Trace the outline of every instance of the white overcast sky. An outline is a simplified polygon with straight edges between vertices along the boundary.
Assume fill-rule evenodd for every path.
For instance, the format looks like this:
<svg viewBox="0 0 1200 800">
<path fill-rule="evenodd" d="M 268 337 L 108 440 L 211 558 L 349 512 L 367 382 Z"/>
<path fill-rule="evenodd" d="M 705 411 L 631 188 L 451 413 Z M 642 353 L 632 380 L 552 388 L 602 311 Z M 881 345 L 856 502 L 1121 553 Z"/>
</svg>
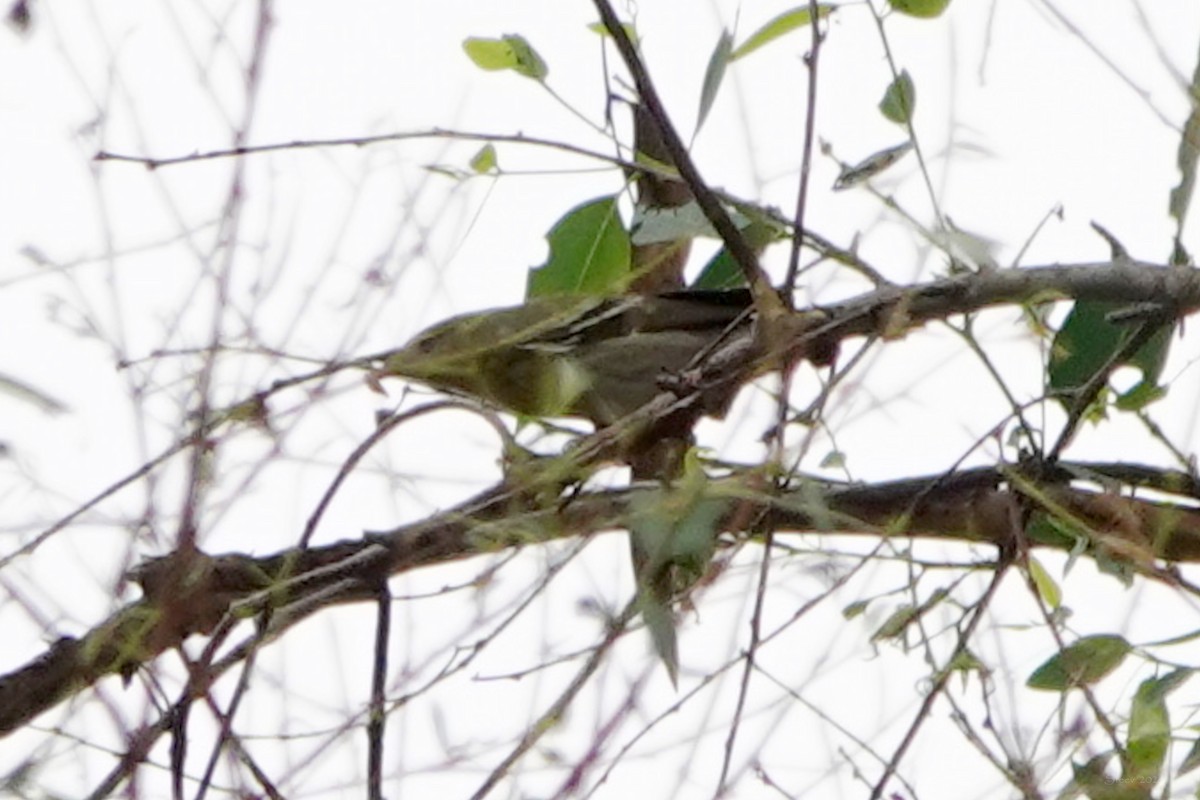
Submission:
<svg viewBox="0 0 1200 800">
<path fill-rule="evenodd" d="M 427 138 L 369 147 L 297 149 L 246 159 L 243 215 L 228 248 L 215 241 L 235 162 L 217 159 L 159 169 L 90 160 L 98 150 L 162 158 L 226 147 L 245 112 L 245 77 L 256 3 L 239 2 L 50 2 L 37 3 L 30 33 L 0 33 L 0 371 L 62 401 L 68 411 L 53 415 L 1 394 L 0 558 L 171 444 L 184 429 L 194 349 L 208 344 L 214 324 L 213 269 L 231 264 L 222 335 L 259 353 L 222 363 L 214 401 L 229 402 L 310 365 L 265 352 L 321 360 L 395 347 L 424 326 L 459 311 L 520 302 L 527 269 L 546 259 L 545 232 L 572 205 L 620 189 L 620 175 L 563 153 L 498 145 L 500 166 L 514 175 L 457 183 L 423 169 L 433 163 L 464 167 L 480 145 Z M 940 203 L 959 227 L 992 241 L 1000 265 L 1103 261 L 1109 248 L 1088 226 L 1099 221 L 1137 258 L 1166 261 L 1173 227 L 1165 209 L 1200 36 L 1200 2 L 955 1 L 940 20 L 888 19 L 891 52 L 917 85 L 916 126 Z M 446 129 L 540 136 L 611 152 L 611 144 L 531 80 L 474 68 L 460 48 L 466 36 L 525 35 L 550 66 L 549 86 L 595 125 L 603 124 L 605 66 L 586 0 L 351 2 L 276 2 L 248 144 Z M 862 797 L 841 754 L 872 775 L 879 766 L 843 734 L 849 729 L 887 754 L 915 711 L 926 668 L 919 654 L 866 644 L 871 631 L 904 596 L 878 602 L 864 620 L 842 621 L 841 606 L 905 586 L 903 566 L 882 567 L 813 614 L 769 658 L 792 690 L 838 720 L 835 728 L 765 679 L 755 692 L 737 769 L 757 758 L 795 795 Z M 595 641 L 600 624 L 577 606 L 583 598 L 619 604 L 631 589 L 617 537 L 601 537 L 463 677 L 392 717 L 394 796 L 467 796 L 507 750 L 502 744 L 554 698 L 571 671 L 536 672 L 517 682 L 472 680 L 526 670 Z M 837 448 L 855 479 L 882 479 L 943 471 L 1005 415 L 1008 406 L 954 336 L 933 331 L 890 346 L 842 393 L 830 414 L 838 439 L 818 438 L 806 469 Z M 82 633 L 132 596 L 112 597 L 122 569 L 170 547 L 185 474 L 181 462 L 109 501 L 31 555 L 3 565 L 1 672 L 26 661 L 58 635 Z M 336 382 L 319 402 L 298 392 L 278 400 L 280 439 L 247 431 L 222 451 L 201 543 L 207 550 L 266 553 L 292 545 L 319 495 L 386 402 L 355 377 Z M 805 104 L 807 32 L 796 32 L 733 67 L 693 153 L 712 184 L 790 210 L 794 201 Z M 346 486 L 316 535 L 322 543 L 418 518 L 477 489 L 494 474 L 495 437 L 465 415 L 446 414 L 401 433 Z M 267 738 L 361 719 L 373 618 L 348 608 L 312 621 L 267 650 L 244 720 Z M 833 18 L 820 57 L 817 134 L 850 163 L 904 139 L 874 108 L 891 76 L 866 7 L 847 3 Z M 647 60 L 676 124 L 691 134 L 706 59 L 723 26 L 742 38 L 791 2 L 643 0 L 635 5 Z M 711 797 L 737 674 L 641 741 L 594 796 Z M 397 663 L 424 676 L 483 620 L 495 621 L 566 549 L 523 554 L 486 589 L 396 605 Z M 831 192 L 837 164 L 817 154 L 807 222 L 816 232 L 861 254 L 894 281 L 931 279 L 945 263 L 866 191 Z M 520 796 L 550 795 L 562 782 L 551 749 L 573 759 L 638 681 L 640 725 L 678 699 L 638 638 L 629 636 L 599 687 L 527 765 Z M 70 723 L 59 709 L 42 720 L 102 744 L 93 751 L 35 731 L 0 744 L 1 774 L 39 743 L 49 742 L 47 785 L 70 797 L 91 789 L 111 763 L 102 748 L 123 746 L 114 719 L 152 719 L 140 692 L 112 682 Z M 742 648 L 755 562 L 752 555 L 710 592 L 682 639 L 683 692 Z M 1066 582 L 1078 632 L 1131 630 L 1142 640 L 1181 633 L 1179 618 L 1152 611 L 1177 596 L 1123 588 L 1080 564 Z M 366 741 L 359 734 L 261 745 L 264 762 L 295 777 L 290 796 L 360 797 Z M 945 768 L 975 758 L 942 714 L 901 770 L 925 799 L 1010 796 L 992 771 L 981 784 Z M 1039 353 L 1012 311 L 982 318 L 978 327 L 1021 398 L 1040 392 Z M 1037 622 L 1017 582 L 981 645 L 1018 684 L 1052 648 L 1048 636 L 1000 647 L 1003 629 Z M 1166 377 L 1176 383 L 1155 416 L 1179 447 L 1196 450 L 1195 340 L 1177 343 Z M 1081 436 L 1075 456 L 1169 462 L 1136 425 L 1121 420 Z M 786 565 L 769 619 L 780 622 L 823 587 L 820 556 Z M 925 225 L 934 217 L 911 155 L 876 184 Z M 1008 687 L 997 716 L 1019 740 L 1018 719 L 1053 720 L 1053 700 Z M 753 459 L 764 424 L 741 409 L 709 442 Z M 396 582 L 398 592 L 433 592 L 479 574 L 478 562 Z M 822 279 L 805 288 L 812 300 L 842 297 L 866 285 Z M 425 773 L 459 747 L 466 753 L 457 773 Z M 747 775 L 736 797 L 779 797 Z M 133 535 L 130 522 L 150 507 L 163 513 Z M 1188 226 L 1184 246 L 1200 252 L 1196 225 Z M 785 259 L 782 247 L 767 258 L 776 278 Z M 607 76 L 625 75 L 610 50 Z M 823 540 L 849 552 L 865 543 Z M 996 458 L 992 444 L 973 463 Z"/>
</svg>

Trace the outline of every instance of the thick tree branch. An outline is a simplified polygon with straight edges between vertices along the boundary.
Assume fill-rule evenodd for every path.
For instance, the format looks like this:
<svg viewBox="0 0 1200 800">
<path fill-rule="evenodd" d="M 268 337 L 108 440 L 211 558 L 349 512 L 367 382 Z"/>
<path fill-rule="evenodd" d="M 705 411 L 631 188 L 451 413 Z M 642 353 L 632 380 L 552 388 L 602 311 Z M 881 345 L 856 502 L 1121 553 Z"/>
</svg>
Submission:
<svg viewBox="0 0 1200 800">
<path fill-rule="evenodd" d="M 82 638 L 62 637 L 42 656 L 0 679 L 0 736 L 8 733 L 107 675 L 128 675 L 193 634 L 208 634 L 239 619 L 254 617 L 269 621 L 260 636 L 270 640 L 310 614 L 335 605 L 376 600 L 380 578 L 506 549 L 622 528 L 637 494 L 654 489 L 634 488 L 584 494 L 561 506 L 558 500 L 540 504 L 532 493 L 500 484 L 457 507 L 420 522 L 319 548 L 296 549 L 264 557 L 191 553 L 149 561 L 134 572 L 146 596 L 114 614 Z M 1140 483 L 1180 486 L 1177 477 L 1146 467 L 1122 465 L 1078 465 L 1058 468 L 1053 476 L 1017 480 L 1011 472 L 989 468 L 874 485 L 798 484 L 774 499 L 747 488 L 754 475 L 736 475 L 712 482 L 713 496 L 730 498 L 724 525 L 770 513 L 781 531 L 924 537 L 1008 546 L 1012 535 L 1010 511 L 1016 503 L 1053 518 L 1079 535 L 1032 543 L 1069 550 L 1083 538 L 1096 553 L 1143 568 L 1157 561 L 1200 562 L 1200 511 L 1183 503 L 1152 502 L 1072 487 L 1064 481 L 1073 474 L 1134 475 Z"/>
<path fill-rule="evenodd" d="M 859 335 L 876 334 L 888 337 L 897 336 L 932 321 L 1001 305 L 1058 299 L 1093 300 L 1125 303 L 1154 302 L 1183 316 L 1200 309 L 1200 269 L 1168 267 L 1147 262 L 1122 261 L 1030 267 L 963 274 L 909 287 L 886 287 L 849 300 L 823 307 L 829 320 L 809 333 L 838 340 Z"/>
<path fill-rule="evenodd" d="M 622 528 L 629 500 L 639 489 L 584 495 L 559 508 L 559 484 L 547 482 L 535 488 L 499 485 L 455 509 L 420 523 L 323 548 L 299 549 L 264 558 L 181 553 L 144 564 L 135 574 L 146 598 L 121 610 L 80 639 L 63 637 L 38 659 L 0 679 L 0 734 L 7 733 L 108 674 L 129 675 L 194 633 L 206 634 L 234 620 L 259 613 L 272 624 L 263 636 L 276 636 L 296 621 L 329 605 L 374 600 L 382 577 L 531 543 Z M 781 530 L 896 535 L 898 519 L 905 535 L 1008 545 L 1012 503 L 1033 507 L 1086 538 L 1097 552 L 1144 568 L 1159 559 L 1182 562 L 1200 561 L 1200 512 L 1185 504 L 1155 503 L 1070 487 L 1070 473 L 1019 479 L 994 469 L 861 487 L 820 485 L 816 503 L 811 485 L 779 496 L 747 498 L 738 476 L 714 482 L 714 490 L 740 497 L 727 519 L 750 519 L 769 511 Z M 777 344 L 802 350 L 860 335 L 899 336 L 930 321 L 999 305 L 1054 298 L 1156 303 L 1181 317 L 1200 308 L 1200 271 L 1127 261 L 1066 266 L 1049 266 L 960 275 L 906 288 L 889 287 L 799 314 L 793 341 Z M 1187 494 L 1179 477 L 1141 466 L 1111 466 L 1104 474 L 1118 483 L 1149 484 Z M 586 438 L 569 456 L 592 464 L 618 445 L 621 425 Z M 636 414 L 650 423 L 690 400 L 667 391 Z M 1037 543 L 1070 549 L 1078 538 Z M 559 465 L 555 475 L 571 475 Z"/>
</svg>

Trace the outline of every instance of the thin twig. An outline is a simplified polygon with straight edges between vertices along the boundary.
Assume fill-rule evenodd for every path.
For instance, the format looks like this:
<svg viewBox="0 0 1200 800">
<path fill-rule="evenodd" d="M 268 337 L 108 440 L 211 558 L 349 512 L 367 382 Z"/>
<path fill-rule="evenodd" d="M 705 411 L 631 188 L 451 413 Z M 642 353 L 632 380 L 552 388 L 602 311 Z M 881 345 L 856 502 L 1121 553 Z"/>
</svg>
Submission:
<svg viewBox="0 0 1200 800">
<path fill-rule="evenodd" d="M 703 179 L 691 158 L 685 145 L 669 118 L 645 66 L 608 0 L 593 0 L 604 26 L 612 37 L 632 77 L 641 102 L 657 124 L 664 145 L 680 175 L 691 191 L 698 205 L 743 273 L 757 300 L 767 297 L 770 283 L 760 266 L 756 255 L 712 190 Z"/>
</svg>

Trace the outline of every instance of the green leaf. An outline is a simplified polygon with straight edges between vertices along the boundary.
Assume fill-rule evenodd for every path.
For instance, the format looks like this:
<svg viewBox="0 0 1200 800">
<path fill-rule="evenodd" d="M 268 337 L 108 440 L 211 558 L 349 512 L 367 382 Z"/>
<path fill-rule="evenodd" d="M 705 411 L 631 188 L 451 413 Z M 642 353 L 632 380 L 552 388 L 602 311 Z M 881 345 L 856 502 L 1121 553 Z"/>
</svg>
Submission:
<svg viewBox="0 0 1200 800">
<path fill-rule="evenodd" d="M 470 166 L 475 173 L 480 174 L 488 173 L 497 168 L 497 158 L 495 149 L 493 145 L 488 143 L 478 151 L 474 157 L 470 160 Z"/>
<path fill-rule="evenodd" d="M 1118 397 L 1115 402 L 1115 406 L 1120 410 L 1127 411 L 1139 411 L 1154 402 L 1166 396 L 1166 388 L 1143 381 L 1136 386 Z"/>
<path fill-rule="evenodd" d="M 620 292 L 630 272 L 630 240 L 618 213 L 616 196 L 605 196 L 581 205 L 564 214 L 547 235 L 551 255 L 544 265 L 530 270 L 526 294 L 530 298 L 554 294 L 580 293 L 596 295 Z"/>
<path fill-rule="evenodd" d="M 269 410 L 263 397 L 256 395 L 223 409 L 215 410 L 211 415 L 209 424 L 214 425 L 226 423 L 247 423 L 266 428 L 269 424 Z"/>
<path fill-rule="evenodd" d="M 899 145 L 876 152 L 853 166 L 844 167 L 836 180 L 833 188 L 840 191 L 864 182 L 872 178 L 890 167 L 904 155 L 911 150 L 913 146 L 911 142 L 905 142 Z"/>
<path fill-rule="evenodd" d="M 1080 639 L 1046 661 L 1033 672 L 1026 685 L 1032 689 L 1064 692 L 1072 688 L 1094 684 L 1117 668 L 1133 647 L 1122 637 L 1115 635 L 1094 635 Z"/>
<path fill-rule="evenodd" d="M 910 604 L 905 604 L 894 611 L 870 636 L 870 641 L 874 642 L 886 639 L 893 639 L 901 637 L 909 625 L 920 617 L 920 609 Z"/>
<path fill-rule="evenodd" d="M 759 253 L 770 243 L 790 237 L 790 231 L 778 222 L 765 210 L 752 205 L 739 203 L 735 208 L 734 220 L 750 247 Z M 731 254 L 723 247 L 706 265 L 692 286 L 701 289 L 721 289 L 736 288 L 747 285 L 745 275 Z"/>
<path fill-rule="evenodd" d="M 668 604 L 656 599 L 651 592 L 640 592 L 638 598 L 638 606 L 642 619 L 651 638 L 652 645 L 667 671 L 673 685 L 677 685 L 679 663 L 677 639 L 674 613 Z"/>
<path fill-rule="evenodd" d="M 644 563 L 637 564 L 638 606 L 656 651 L 675 684 L 679 663 L 671 599 L 684 593 L 706 574 L 714 554 L 721 521 L 729 509 L 729 501 L 725 498 L 708 496 L 709 482 L 693 450 L 685 458 L 683 474 L 674 486 L 638 493 L 631 501 L 632 512 L 628 526 L 635 552 L 645 553 Z"/>
<path fill-rule="evenodd" d="M 849 620 L 861 615 L 865 612 L 869 605 L 869 601 L 856 601 L 843 608 L 842 615 L 844 619 Z"/>
<path fill-rule="evenodd" d="M 1074 403 L 1070 393 L 1081 389 L 1120 352 L 1129 338 L 1137 332 L 1140 323 L 1119 324 L 1109 321 L 1110 315 L 1123 309 L 1123 305 L 1109 302 L 1081 301 L 1075 304 L 1054 339 L 1047 368 L 1048 387 L 1068 409 Z M 1167 357 L 1173 326 L 1165 325 L 1130 357 L 1120 361 L 1119 365 L 1134 367 L 1142 373 L 1142 381 L 1118 398 L 1117 407 L 1124 409 L 1138 409 L 1161 396 L 1165 391 L 1157 384 Z"/>
<path fill-rule="evenodd" d="M 1043 511 L 1036 511 L 1030 516 L 1025 532 L 1031 542 L 1057 549 L 1082 552 L 1088 542 L 1086 534 L 1070 523 Z"/>
<path fill-rule="evenodd" d="M 1144 681 L 1138 692 L 1145 691 L 1149 697 L 1165 697 L 1190 680 L 1197 674 L 1198 670 L 1194 668 L 1186 668 L 1180 667 L 1164 675 Z"/>
<path fill-rule="evenodd" d="M 1171 739 L 1171 727 L 1165 697 L 1189 677 L 1192 671 L 1181 669 L 1159 678 L 1146 679 L 1139 687 L 1132 702 L 1127 744 L 1128 766 L 1122 778 L 1150 786 L 1158 781 Z"/>
<path fill-rule="evenodd" d="M 836 450 L 831 450 L 823 457 L 819 463 L 820 468 L 844 468 L 846 463 L 846 457 L 843 452 Z"/>
<path fill-rule="evenodd" d="M 1039 597 L 1052 609 L 1058 609 L 1061 604 L 1061 590 L 1058 585 L 1045 569 L 1043 565 L 1035 557 L 1029 556 L 1028 561 L 1029 576 L 1037 590 Z"/>
<path fill-rule="evenodd" d="M 872 642 L 887 638 L 897 638 L 901 636 L 907 627 L 949 597 L 949 591 L 943 587 L 939 587 L 925 600 L 918 606 L 907 604 L 900 607 L 870 636 Z"/>
<path fill-rule="evenodd" d="M 939 16 L 949 4 L 950 0 L 888 0 L 892 9 L 910 16 L 921 18 L 933 18 Z"/>
<path fill-rule="evenodd" d="M 516 58 L 511 47 L 501 40 L 470 37 L 463 42 L 463 49 L 471 60 L 480 68 L 491 71 L 514 69 L 516 65 Z"/>
<path fill-rule="evenodd" d="M 651 556 L 646 570 L 653 572 L 668 566 L 672 567 L 678 580 L 674 581 L 676 592 L 686 590 L 704 575 L 711 561 L 719 531 L 719 523 L 728 509 L 728 501 L 720 498 L 703 498 L 687 501 L 677 490 L 666 489 L 636 496 L 633 503 L 634 513 L 630 526 L 630 534 L 637 537 L 640 547 Z"/>
<path fill-rule="evenodd" d="M 461 181 L 466 179 L 472 177 L 472 173 L 457 167 L 445 165 L 434 164 L 424 165 L 424 169 L 433 174 L 444 176 L 456 181 Z"/>
<path fill-rule="evenodd" d="M 730 62 L 744 57 L 767 44 L 798 28 L 808 25 L 811 21 L 810 7 L 805 5 L 781 13 L 766 23 L 752 34 L 729 55 Z M 822 18 L 827 17 L 836 6 L 819 3 L 817 7 L 818 16 Z"/>
<path fill-rule="evenodd" d="M 627 37 L 635 47 L 639 45 L 638 37 L 635 29 L 633 25 L 629 23 L 622 23 L 621 26 Z M 596 22 L 587 25 L 587 29 L 598 34 L 603 37 L 612 37 L 606 26 L 601 22 Z"/>
<path fill-rule="evenodd" d="M 1072 762 L 1072 779 L 1068 786 L 1056 796 L 1065 800 L 1082 796 L 1092 800 L 1149 800 L 1149 794 L 1146 787 L 1128 785 L 1116 778 L 1110 777 L 1106 770 L 1107 765 L 1113 760 L 1114 752 L 1110 750 L 1093 757 L 1083 764 Z"/>
<path fill-rule="evenodd" d="M 893 122 L 903 125 L 910 123 L 915 109 L 915 86 L 910 75 L 907 70 L 903 70 L 892 82 L 887 89 L 883 98 L 880 102 L 879 108 L 884 117 Z"/>
<path fill-rule="evenodd" d="M 698 130 L 703 126 L 718 92 L 730 59 L 733 41 L 732 36 L 728 31 L 723 30 L 713 51 L 710 56 L 702 85 L 696 129 Z"/>
<path fill-rule="evenodd" d="M 956 671 L 966 673 L 974 672 L 985 673 L 988 671 L 982 661 L 977 657 L 968 649 L 964 649 L 956 654 L 946 666 L 946 670 Z"/>
<path fill-rule="evenodd" d="M 538 81 L 542 81 L 548 76 L 548 67 L 541 57 L 523 37 L 516 35 L 506 35 L 502 40 L 510 44 L 517 58 L 517 64 L 515 68 L 518 73 Z"/>
<path fill-rule="evenodd" d="M 689 573 L 687 577 L 697 580 L 701 579 L 708 568 L 714 553 L 718 534 L 720 533 L 718 524 L 728 509 L 728 503 L 719 499 L 699 500 L 692 509 L 679 521 L 670 554 L 674 563 L 685 567 Z"/>
<path fill-rule="evenodd" d="M 703 289 L 728 289 L 741 287 L 747 285 L 745 275 L 736 261 L 726 248 L 721 248 L 715 256 L 708 262 L 692 285 L 692 288 Z"/>
<path fill-rule="evenodd" d="M 548 67 L 524 37 L 510 34 L 498 39 L 474 37 L 466 39 L 463 43 L 463 49 L 476 65 L 483 69 L 491 71 L 511 70 L 540 82 L 544 80 L 548 74 Z"/>
</svg>

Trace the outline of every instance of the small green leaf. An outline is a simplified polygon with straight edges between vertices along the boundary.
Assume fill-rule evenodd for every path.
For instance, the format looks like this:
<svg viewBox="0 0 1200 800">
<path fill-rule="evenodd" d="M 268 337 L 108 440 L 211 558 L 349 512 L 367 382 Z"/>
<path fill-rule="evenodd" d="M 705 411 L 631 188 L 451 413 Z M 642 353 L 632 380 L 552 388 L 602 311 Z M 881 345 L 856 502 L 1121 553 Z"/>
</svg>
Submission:
<svg viewBox="0 0 1200 800">
<path fill-rule="evenodd" d="M 632 24 L 628 23 L 622 23 L 621 26 L 629 40 L 637 47 L 639 43 L 636 31 Z M 606 26 L 601 22 L 596 22 L 588 25 L 587 29 L 598 34 L 603 37 L 612 37 Z"/>
<path fill-rule="evenodd" d="M 822 458 L 819 464 L 820 468 L 834 468 L 839 469 L 845 467 L 846 462 L 846 458 L 843 452 L 836 450 L 831 450 Z"/>
<path fill-rule="evenodd" d="M 1166 388 L 1142 381 L 1134 387 L 1125 393 L 1118 396 L 1114 404 L 1117 409 L 1124 411 L 1139 411 L 1154 402 L 1166 396 Z"/>
<path fill-rule="evenodd" d="M 463 49 L 476 65 L 483 69 L 491 71 L 511 70 L 540 82 L 544 80 L 548 73 L 548 67 L 524 37 L 517 35 L 506 35 L 499 39 L 472 37 L 463 42 Z"/>
<path fill-rule="evenodd" d="M 913 148 L 912 142 L 905 142 L 899 145 L 876 152 L 865 159 L 854 165 L 843 168 L 836 181 L 833 188 L 838 191 L 846 189 L 866 181 L 887 169 Z"/>
<path fill-rule="evenodd" d="M 1058 585 L 1045 569 L 1043 565 L 1035 557 L 1030 556 L 1028 560 L 1029 576 L 1042 600 L 1052 609 L 1058 609 L 1061 604 L 1061 590 Z"/>
<path fill-rule="evenodd" d="M 770 243 L 790 237 L 790 230 L 771 217 L 767 211 L 749 204 L 739 203 L 735 209 L 737 213 L 733 217 L 747 243 L 755 252 L 761 252 Z M 746 276 L 726 248 L 722 248 L 705 266 L 693 284 L 693 288 L 712 289 L 725 289 L 746 286 Z"/>
<path fill-rule="evenodd" d="M 488 143 L 477 152 L 470 162 L 470 166 L 475 173 L 480 174 L 488 173 L 497 168 L 497 158 L 495 149 L 493 145 Z"/>
<path fill-rule="evenodd" d="M 879 108 L 884 117 L 902 126 L 911 122 L 915 108 L 915 86 L 911 77 L 907 70 L 903 70 L 888 87 L 883 98 L 880 102 Z"/>
<path fill-rule="evenodd" d="M 869 605 L 869 601 L 856 601 L 844 607 L 842 614 L 844 619 L 849 620 L 861 615 L 865 612 Z"/>
<path fill-rule="evenodd" d="M 464 51 L 478 67 L 491 71 L 495 71 L 515 68 L 516 59 L 511 47 L 501 40 L 470 37 L 463 42 Z"/>
<path fill-rule="evenodd" d="M 1132 702 L 1126 750 L 1128 758 L 1126 770 L 1123 778 L 1152 786 L 1159 778 L 1171 738 L 1169 714 L 1165 701 L 1166 694 L 1180 684 L 1174 677 L 1178 672 L 1161 678 L 1146 679 L 1139 687 Z"/>
<path fill-rule="evenodd" d="M 899 638 L 911 623 L 919 617 L 919 609 L 911 604 L 907 604 L 895 610 L 870 636 L 870 641 L 874 642 L 882 640 Z"/>
<path fill-rule="evenodd" d="M 1108 302 L 1080 301 L 1075 304 L 1054 339 L 1047 366 L 1048 388 L 1059 396 L 1061 402 L 1068 408 L 1075 402 L 1070 393 L 1083 389 L 1093 377 L 1112 362 L 1139 328 L 1139 322 L 1119 324 L 1109 320 L 1110 315 L 1122 311 L 1122 305 Z M 1142 372 L 1142 381 L 1118 398 L 1117 407 L 1124 409 L 1140 409 L 1165 393 L 1157 382 L 1165 365 L 1174 326 L 1164 324 L 1135 354 L 1115 364 L 1133 367 Z"/>
<path fill-rule="evenodd" d="M 918 606 L 907 604 L 900 607 L 874 632 L 870 638 L 872 642 L 887 638 L 899 638 L 908 626 L 949 597 L 949 591 L 943 587 L 939 587 L 925 600 Z"/>
<path fill-rule="evenodd" d="M 553 294 L 578 293 L 597 295 L 620 291 L 630 272 L 630 239 L 618 213 L 616 196 L 605 196 L 581 205 L 564 214 L 547 235 L 551 255 L 544 265 L 530 270 L 526 295 L 530 298 Z"/>
<path fill-rule="evenodd" d="M 1138 692 L 1144 691 L 1148 697 L 1165 697 L 1187 682 L 1197 674 L 1198 669 L 1180 667 L 1164 675 L 1144 681 Z"/>
<path fill-rule="evenodd" d="M 675 684 L 679 662 L 672 600 L 684 594 L 708 572 L 715 549 L 721 521 L 730 508 L 727 498 L 711 496 L 710 483 L 694 450 L 685 455 L 683 473 L 674 485 L 637 493 L 631 500 L 631 515 L 628 523 L 638 587 L 638 606 L 656 651 Z"/>
<path fill-rule="evenodd" d="M 781 13 L 766 23 L 752 34 L 730 54 L 729 61 L 733 61 L 744 57 L 765 45 L 800 27 L 807 25 L 811 22 L 810 7 L 805 5 Z M 822 18 L 827 17 L 836 6 L 825 4 L 818 4 L 817 8 L 818 16 Z"/>
<path fill-rule="evenodd" d="M 257 425 L 266 426 L 269 422 L 269 412 L 265 400 L 262 396 L 256 395 L 214 414 L 213 423 L 232 422 L 252 423 Z"/>
<path fill-rule="evenodd" d="M 1031 689 L 1064 692 L 1072 688 L 1094 684 L 1117 668 L 1133 647 L 1122 637 L 1115 635 L 1095 635 L 1080 639 L 1046 661 L 1033 672 L 1026 684 Z"/>
<path fill-rule="evenodd" d="M 1120 784 L 1119 780 L 1109 776 L 1106 769 L 1115 754 L 1113 751 L 1105 751 L 1083 764 L 1072 762 L 1072 780 L 1058 797 L 1066 799 L 1083 796 L 1093 800 L 1146 800 L 1147 794 L 1139 787 L 1127 787 Z"/>
<path fill-rule="evenodd" d="M 720 498 L 692 497 L 682 486 L 637 496 L 632 504 L 635 512 L 629 528 L 641 548 L 648 556 L 646 571 L 652 574 L 670 566 L 674 579 L 671 587 L 676 594 L 685 590 L 702 577 L 708 568 L 715 550 L 720 521 L 728 510 L 728 501 Z"/>
<path fill-rule="evenodd" d="M 955 655 L 945 668 L 948 670 L 962 672 L 987 672 L 983 662 L 968 649 L 963 649 Z"/>
<path fill-rule="evenodd" d="M 425 165 L 424 169 L 434 174 L 450 178 L 457 181 L 461 181 L 466 179 L 472 177 L 472 174 L 460 168 L 453 166 L 434 164 Z"/>
<path fill-rule="evenodd" d="M 677 685 L 679 662 L 675 617 L 669 605 L 656 599 L 651 592 L 641 592 L 638 596 L 638 606 L 642 619 L 651 638 L 652 645 L 668 673 L 672 685 Z"/>
<path fill-rule="evenodd" d="M 518 63 L 515 68 L 518 73 L 542 82 L 548 75 L 548 67 L 540 56 L 523 37 L 515 35 L 506 35 L 503 39 L 510 44 L 517 58 Z"/>
<path fill-rule="evenodd" d="M 705 266 L 693 284 L 691 288 L 704 289 L 729 289 L 741 287 L 747 285 L 745 275 L 738 264 L 726 248 L 721 248 Z"/>
<path fill-rule="evenodd" d="M 933 18 L 939 16 L 949 4 L 950 0 L 889 0 L 889 3 L 894 10 L 907 15 L 920 18 Z"/>
<path fill-rule="evenodd" d="M 718 92 L 730 59 L 733 41 L 732 36 L 728 31 L 723 30 L 713 51 L 710 56 L 702 85 L 696 129 L 698 130 L 703 126 Z"/>
</svg>

